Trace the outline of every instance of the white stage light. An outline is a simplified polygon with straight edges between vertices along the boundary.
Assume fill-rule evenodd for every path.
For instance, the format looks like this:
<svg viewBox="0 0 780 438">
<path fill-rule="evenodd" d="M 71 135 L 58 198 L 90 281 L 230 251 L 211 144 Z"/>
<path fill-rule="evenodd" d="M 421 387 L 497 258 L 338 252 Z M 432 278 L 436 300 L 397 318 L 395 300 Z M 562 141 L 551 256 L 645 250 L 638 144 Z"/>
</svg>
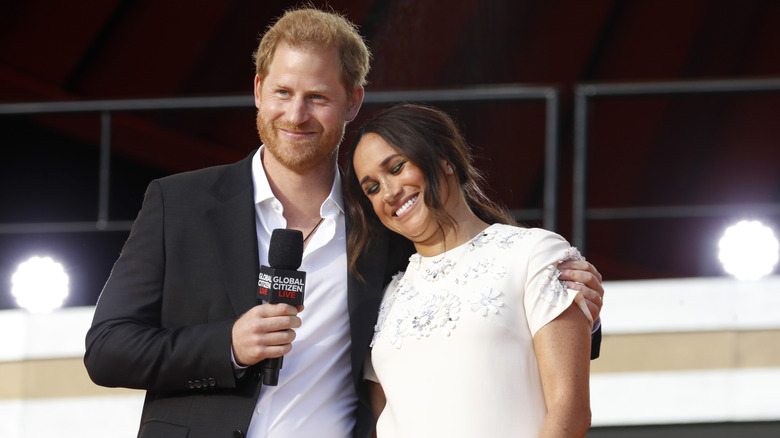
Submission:
<svg viewBox="0 0 780 438">
<path fill-rule="evenodd" d="M 48 257 L 32 257 L 28 261 L 21 263 L 12 278 L 12 292 L 20 306 L 34 313 L 46 313 L 62 306 L 69 293 L 69 278 L 62 265 Z"/>
<path fill-rule="evenodd" d="M 726 271 L 739 279 L 748 280 L 755 280 L 771 273 L 778 260 L 778 254 L 780 246 L 772 230 L 758 221 L 751 221 L 743 220 L 727 229 L 719 242 L 719 258 Z"/>
</svg>

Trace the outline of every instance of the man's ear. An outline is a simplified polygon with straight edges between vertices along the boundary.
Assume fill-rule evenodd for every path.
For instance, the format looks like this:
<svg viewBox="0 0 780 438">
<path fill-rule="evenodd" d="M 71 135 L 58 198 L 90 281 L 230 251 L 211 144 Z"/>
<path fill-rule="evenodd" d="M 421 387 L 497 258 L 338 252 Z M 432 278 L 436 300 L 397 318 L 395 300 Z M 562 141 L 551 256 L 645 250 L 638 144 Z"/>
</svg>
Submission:
<svg viewBox="0 0 780 438">
<path fill-rule="evenodd" d="M 346 116 L 346 121 L 349 122 L 353 121 L 357 115 L 361 107 L 364 96 L 364 88 L 361 86 L 357 86 L 353 91 L 349 98 Z"/>
<path fill-rule="evenodd" d="M 262 82 L 260 80 L 259 75 L 256 74 L 254 78 L 254 96 L 256 108 L 259 109 L 262 100 L 261 95 Z"/>
</svg>

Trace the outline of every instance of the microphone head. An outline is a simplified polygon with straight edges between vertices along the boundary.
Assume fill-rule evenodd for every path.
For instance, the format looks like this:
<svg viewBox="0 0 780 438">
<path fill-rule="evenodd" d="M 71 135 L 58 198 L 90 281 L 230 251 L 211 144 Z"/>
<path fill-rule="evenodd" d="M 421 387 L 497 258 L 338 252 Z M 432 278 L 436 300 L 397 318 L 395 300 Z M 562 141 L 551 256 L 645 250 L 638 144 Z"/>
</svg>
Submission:
<svg viewBox="0 0 780 438">
<path fill-rule="evenodd" d="M 301 265 L 303 249 L 303 235 L 301 231 L 289 229 L 274 229 L 270 241 L 268 255 L 268 263 L 271 268 L 290 270 L 296 270 Z"/>
</svg>

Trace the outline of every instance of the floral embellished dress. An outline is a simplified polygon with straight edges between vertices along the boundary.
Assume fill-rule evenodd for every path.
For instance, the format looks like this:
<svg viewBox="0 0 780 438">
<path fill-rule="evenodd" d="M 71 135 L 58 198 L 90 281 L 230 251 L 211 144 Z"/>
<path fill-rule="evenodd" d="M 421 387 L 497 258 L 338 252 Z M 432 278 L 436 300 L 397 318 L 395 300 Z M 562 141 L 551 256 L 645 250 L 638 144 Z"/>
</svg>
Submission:
<svg viewBox="0 0 780 438">
<path fill-rule="evenodd" d="M 366 364 L 365 378 L 382 384 L 387 403 L 377 423 L 378 437 L 537 437 L 547 412 L 533 346 L 533 335 L 575 301 L 591 319 L 580 292 L 566 289 L 558 279 L 557 264 L 566 259 L 581 259 L 579 252 L 558 235 L 542 229 L 530 229 L 494 224 L 466 243 L 435 257 L 411 256 L 406 272 L 396 276 L 386 289 L 375 330 L 370 359 Z"/>
</svg>

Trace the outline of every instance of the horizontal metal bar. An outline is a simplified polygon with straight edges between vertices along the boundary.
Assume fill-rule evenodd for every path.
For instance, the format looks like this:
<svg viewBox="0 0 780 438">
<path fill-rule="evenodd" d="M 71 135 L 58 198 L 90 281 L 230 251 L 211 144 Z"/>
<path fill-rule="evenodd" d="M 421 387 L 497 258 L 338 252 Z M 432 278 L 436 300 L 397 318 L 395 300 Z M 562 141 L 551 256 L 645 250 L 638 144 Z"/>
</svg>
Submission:
<svg viewBox="0 0 780 438">
<path fill-rule="evenodd" d="M 500 86 L 492 87 L 485 86 L 481 87 L 450 89 L 426 90 L 392 91 L 386 91 L 366 92 L 364 103 L 387 103 L 407 101 L 464 101 L 487 100 L 541 100 L 554 97 L 557 92 L 556 88 L 550 87 L 506 86 Z"/>
<path fill-rule="evenodd" d="M 24 223 L 10 223 L 0 224 L 0 235 L 5 234 L 29 234 L 52 233 L 94 232 L 97 231 L 128 231 L 132 228 L 133 221 L 85 221 L 81 222 L 58 222 Z"/>
<path fill-rule="evenodd" d="M 139 99 L 10 103 L 0 104 L 0 114 L 40 114 L 113 111 L 139 111 L 189 109 L 249 108 L 254 106 L 253 97 L 249 94 L 235 96 L 221 96 Z M 603 96 L 728 92 L 745 92 L 780 91 L 780 79 L 745 79 L 740 80 L 689 81 L 675 82 L 600 84 L 580 84 L 575 87 L 575 92 L 594 97 Z M 407 101 L 450 101 L 548 99 L 557 92 L 555 87 L 519 86 L 481 86 L 469 88 L 428 90 L 388 91 L 367 91 L 364 103 L 385 103 Z"/>
<path fill-rule="evenodd" d="M 0 104 L 0 115 L 39 114 L 120 111 L 139 111 L 195 109 L 254 108 L 254 101 L 251 95 L 231 96 L 136 99 L 78 101 L 12 103 Z M 554 87 L 506 86 L 482 86 L 471 88 L 455 89 L 366 92 L 364 103 L 382 103 L 408 101 L 455 101 L 546 99 L 557 91 Z"/>
<path fill-rule="evenodd" d="M 254 105 L 252 96 L 244 95 L 242 96 L 223 96 L 205 97 L 134 99 L 116 100 L 73 101 L 53 102 L 39 102 L 0 104 L 0 114 L 66 113 L 85 112 L 126 111 L 186 109 L 205 109 L 250 107 Z"/>
<path fill-rule="evenodd" d="M 780 215 L 780 204 L 723 204 L 719 205 L 699 206 L 668 206 L 646 207 L 608 208 L 592 208 L 587 210 L 587 218 L 591 220 L 651 219 L 666 218 L 722 217 L 737 216 L 765 216 Z"/>
<path fill-rule="evenodd" d="M 770 92 L 780 92 L 780 78 L 755 78 L 752 79 L 692 81 L 633 83 L 606 83 L 578 84 L 575 88 L 576 93 L 594 97 L 652 95 L 665 94 L 727 93 Z"/>
</svg>

